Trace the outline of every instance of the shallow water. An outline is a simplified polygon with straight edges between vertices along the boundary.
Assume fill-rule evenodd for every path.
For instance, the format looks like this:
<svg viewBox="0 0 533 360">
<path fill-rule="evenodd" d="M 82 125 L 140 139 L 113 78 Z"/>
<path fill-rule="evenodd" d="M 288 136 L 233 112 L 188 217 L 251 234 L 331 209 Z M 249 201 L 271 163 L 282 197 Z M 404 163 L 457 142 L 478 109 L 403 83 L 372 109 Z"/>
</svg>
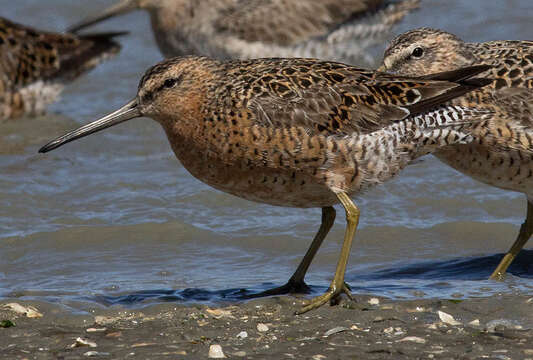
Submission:
<svg viewBox="0 0 533 360">
<path fill-rule="evenodd" d="M 53 301 L 80 309 L 87 303 L 140 305 L 155 301 L 202 301 L 243 299 L 250 293 L 284 283 L 297 265 L 319 225 L 321 211 L 278 208 L 249 202 L 215 191 L 190 176 L 172 155 L 162 130 L 151 120 L 138 119 L 66 146 L 46 155 L 37 155 L 37 149 L 48 140 L 114 109 L 134 96 L 138 80 L 145 69 L 161 58 L 152 38 L 146 13 L 134 13 L 100 25 L 99 30 L 130 30 L 131 34 L 120 39 L 124 46 L 122 54 L 71 85 L 46 117 L 0 123 L 0 297 L 20 297 Z M 363 195 L 356 201 L 363 211 L 346 278 L 356 293 L 369 293 L 399 298 L 422 297 L 459 297 L 482 296 L 496 292 L 533 293 L 533 251 L 524 251 L 511 268 L 512 275 L 502 284 L 485 280 L 514 240 L 525 213 L 525 200 L 523 195 L 482 185 L 450 169 L 431 157 L 426 157 L 394 180 Z M 467 40 L 514 39 L 531 39 L 533 4 L 530 0 L 496 1 L 427 0 L 420 11 L 409 16 L 395 31 L 400 32 L 419 26 L 432 26 L 452 31 Z M 2 16 L 44 29 L 61 30 L 87 13 L 109 5 L 112 1 L 95 0 L 87 2 L 19 0 L 3 8 Z M 333 274 L 344 230 L 344 216 L 339 208 L 337 222 L 310 269 L 307 279 L 317 293 L 324 290 Z"/>
</svg>

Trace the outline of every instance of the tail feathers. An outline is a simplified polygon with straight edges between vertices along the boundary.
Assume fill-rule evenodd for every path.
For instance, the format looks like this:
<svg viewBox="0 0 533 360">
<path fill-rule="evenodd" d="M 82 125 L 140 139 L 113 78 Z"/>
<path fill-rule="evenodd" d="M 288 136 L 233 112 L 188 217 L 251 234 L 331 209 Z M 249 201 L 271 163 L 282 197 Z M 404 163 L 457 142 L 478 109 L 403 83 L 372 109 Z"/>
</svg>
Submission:
<svg viewBox="0 0 533 360">
<path fill-rule="evenodd" d="M 464 144 L 468 144 L 472 142 L 475 138 L 469 133 L 464 131 L 447 128 L 447 129 L 424 130 L 419 132 L 415 135 L 414 139 L 421 143 L 426 149 L 426 152 L 431 152 L 427 147 L 436 148 L 431 150 L 432 151 L 438 148 L 450 145 Z"/>
<path fill-rule="evenodd" d="M 412 142 L 406 144 L 405 147 L 407 151 L 408 161 L 410 162 L 422 156 L 433 153 L 442 148 L 451 145 L 457 145 L 461 144 L 464 145 L 472 143 L 474 141 L 474 137 L 469 133 L 464 131 L 448 128 L 444 129 L 416 131 Z"/>
<path fill-rule="evenodd" d="M 490 120 L 494 114 L 493 110 L 481 108 L 470 108 L 452 105 L 446 105 L 438 107 L 431 111 L 413 117 L 412 120 L 420 129 L 430 129 L 463 126 L 474 126 L 481 122 Z"/>
<path fill-rule="evenodd" d="M 76 47 L 71 48 L 67 47 L 59 48 L 58 50 L 61 61 L 61 68 L 60 75 L 61 79 L 69 81 L 90 70 L 105 60 L 110 58 L 115 55 L 120 51 L 121 45 L 113 39 L 116 37 L 125 35 L 128 32 L 109 32 L 107 33 L 100 33 L 81 35 L 79 38 L 79 42 Z"/>
<path fill-rule="evenodd" d="M 486 145 L 490 144 L 491 151 L 498 152 L 506 152 L 510 150 L 518 151 L 527 154 L 533 154 L 533 148 L 531 139 L 533 133 L 526 127 L 515 123 L 519 110 L 513 113 L 511 108 L 508 112 L 496 111 L 490 107 L 467 108 L 459 106 L 442 106 L 434 111 L 414 117 L 413 121 L 421 138 L 426 137 L 437 141 L 425 140 L 429 143 L 441 146 L 469 143 L 473 141 L 481 141 Z M 438 134 L 441 129 L 449 132 L 445 139 L 443 134 Z M 469 136 L 463 138 L 454 136 L 460 133 Z"/>
<path fill-rule="evenodd" d="M 435 110 L 417 116 L 413 118 L 412 122 L 407 122 L 407 134 L 412 134 L 412 138 L 406 141 L 416 143 L 417 152 L 417 156 L 432 152 L 441 147 L 451 145 L 471 143 L 475 139 L 471 132 L 480 124 L 491 119 L 493 112 L 487 110 L 483 110 L 472 108 L 465 108 L 457 106 L 442 106 Z M 408 131 L 411 126 L 412 132 Z"/>
</svg>

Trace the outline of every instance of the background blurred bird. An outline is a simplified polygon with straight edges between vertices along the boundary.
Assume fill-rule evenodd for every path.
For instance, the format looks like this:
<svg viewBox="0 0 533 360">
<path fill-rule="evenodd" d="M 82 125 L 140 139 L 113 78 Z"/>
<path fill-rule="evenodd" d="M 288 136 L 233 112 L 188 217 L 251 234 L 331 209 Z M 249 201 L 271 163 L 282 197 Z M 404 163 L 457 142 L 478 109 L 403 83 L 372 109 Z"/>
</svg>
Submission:
<svg viewBox="0 0 533 360">
<path fill-rule="evenodd" d="M 402 75 L 419 75 L 456 69 L 461 67 L 484 64 L 492 65 L 492 69 L 480 75 L 494 80 L 491 85 L 454 100 L 453 103 L 462 106 L 492 109 L 497 114 L 492 120 L 472 133 L 477 138 L 473 143 L 446 148 L 434 153 L 437 157 L 449 165 L 475 179 L 494 186 L 524 193 L 528 201 L 526 219 L 514 244 L 491 275 L 492 279 L 501 279 L 512 261 L 531 236 L 533 232 L 533 41 L 494 41 L 482 43 L 466 43 L 454 35 L 443 31 L 427 28 L 420 28 L 405 33 L 395 38 L 385 52 L 381 69 Z"/>
<path fill-rule="evenodd" d="M 55 101 L 66 83 L 71 81 L 93 68 L 107 58 L 118 53 L 121 46 L 111 38 L 125 33 L 113 33 L 91 34 L 80 36 L 47 32 L 37 30 L 0 18 L 0 119 L 12 118 L 24 115 L 36 115 L 44 112 L 47 105 Z"/>
<path fill-rule="evenodd" d="M 393 25 L 402 20 L 406 14 L 419 6 L 420 0 L 275 0 L 123 0 L 99 14 L 71 27 L 69 31 L 75 32 L 90 25 L 111 17 L 139 9 L 143 9 L 149 12 L 152 26 L 158 46 L 165 57 L 188 55 L 204 55 L 220 59 L 237 58 L 280 57 L 313 57 L 352 63 L 371 62 L 372 58 L 367 53 L 367 47 L 383 42 Z"/>
</svg>

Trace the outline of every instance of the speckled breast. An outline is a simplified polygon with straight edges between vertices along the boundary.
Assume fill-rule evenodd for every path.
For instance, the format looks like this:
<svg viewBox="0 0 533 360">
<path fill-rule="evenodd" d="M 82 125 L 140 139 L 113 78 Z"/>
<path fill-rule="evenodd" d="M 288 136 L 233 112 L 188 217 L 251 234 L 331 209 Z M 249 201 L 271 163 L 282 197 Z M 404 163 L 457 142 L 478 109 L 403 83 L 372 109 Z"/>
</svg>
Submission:
<svg viewBox="0 0 533 360">
<path fill-rule="evenodd" d="M 224 152 L 207 151 L 184 138 L 179 139 L 167 133 L 172 147 L 177 157 L 186 169 L 195 177 L 205 183 L 219 190 L 248 200 L 272 205 L 305 208 L 330 206 L 339 202 L 336 196 L 329 188 L 322 175 L 314 171 L 296 170 L 287 168 L 251 165 L 245 158 L 237 159 L 228 157 Z"/>
</svg>

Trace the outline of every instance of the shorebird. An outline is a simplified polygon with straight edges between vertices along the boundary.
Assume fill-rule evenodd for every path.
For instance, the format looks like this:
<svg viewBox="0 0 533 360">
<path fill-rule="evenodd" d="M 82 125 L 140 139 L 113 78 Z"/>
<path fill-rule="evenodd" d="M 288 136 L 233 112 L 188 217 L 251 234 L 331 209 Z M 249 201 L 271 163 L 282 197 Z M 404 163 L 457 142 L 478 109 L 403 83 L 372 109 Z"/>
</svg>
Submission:
<svg viewBox="0 0 533 360">
<path fill-rule="evenodd" d="M 322 207 L 322 221 L 318 232 L 297 270 L 286 285 L 267 291 L 263 295 L 278 294 L 305 289 L 304 276 L 314 256 L 334 222 L 336 212 L 332 206 L 339 203 L 345 208 L 347 225 L 341 253 L 334 277 L 327 292 L 309 302 L 300 312 L 315 308 L 349 291 L 343 280 L 353 237 L 359 220 L 359 210 L 351 199 L 354 195 L 395 175 L 412 160 L 445 145 L 470 142 L 469 127 L 488 116 L 489 112 L 457 106 L 438 106 L 450 99 L 483 85 L 488 81 L 468 79 L 488 67 L 473 67 L 422 78 L 400 77 L 363 70 L 342 64 L 311 59 L 259 59 L 243 61 L 221 61 L 203 57 L 171 58 L 150 68 L 141 79 L 136 97 L 118 110 L 52 141 L 38 151 L 47 152 L 69 142 L 128 120 L 143 116 L 151 118 L 162 125 L 176 156 L 192 175 L 216 189 L 250 200 L 273 205 L 304 208 Z"/>
<path fill-rule="evenodd" d="M 405 17 L 411 10 L 418 8 L 420 0 L 400 0 L 396 1 L 380 0 L 165 0 L 123 0 L 98 15 L 88 18 L 68 29 L 73 32 L 111 17 L 139 9 L 148 10 L 157 45 L 165 57 L 188 55 L 202 55 L 222 59 L 241 59 L 263 57 L 314 57 L 351 63 L 371 60 L 365 49 L 372 45 L 383 43 L 391 28 Z"/>
<path fill-rule="evenodd" d="M 62 90 L 65 84 L 93 68 L 105 59 L 119 52 L 121 46 L 111 38 L 125 33 L 92 34 L 80 36 L 39 31 L 10 21 L 0 17 L 0 119 L 12 118 L 24 115 L 37 115 L 43 113 L 47 105 L 55 101 Z"/>
<path fill-rule="evenodd" d="M 474 133 L 475 141 L 467 145 L 460 145 L 439 150 L 435 155 L 445 163 L 479 181 L 501 188 L 524 193 L 527 198 L 527 217 L 520 229 L 518 237 L 492 274 L 490 279 L 502 279 L 512 261 L 527 242 L 533 232 L 533 50 L 533 41 L 494 41 L 482 43 L 466 43 L 453 34 L 429 28 L 420 28 L 405 33 L 395 38 L 385 52 L 381 70 L 407 76 L 427 74 L 438 71 L 446 71 L 468 66 L 484 64 L 493 66 L 480 76 L 494 79 L 492 84 L 453 101 L 455 105 L 471 107 L 492 107 L 496 114 L 493 121 L 487 122 L 486 126 L 477 128 Z M 494 146 L 493 141 L 487 140 L 489 135 L 501 145 Z"/>
</svg>

